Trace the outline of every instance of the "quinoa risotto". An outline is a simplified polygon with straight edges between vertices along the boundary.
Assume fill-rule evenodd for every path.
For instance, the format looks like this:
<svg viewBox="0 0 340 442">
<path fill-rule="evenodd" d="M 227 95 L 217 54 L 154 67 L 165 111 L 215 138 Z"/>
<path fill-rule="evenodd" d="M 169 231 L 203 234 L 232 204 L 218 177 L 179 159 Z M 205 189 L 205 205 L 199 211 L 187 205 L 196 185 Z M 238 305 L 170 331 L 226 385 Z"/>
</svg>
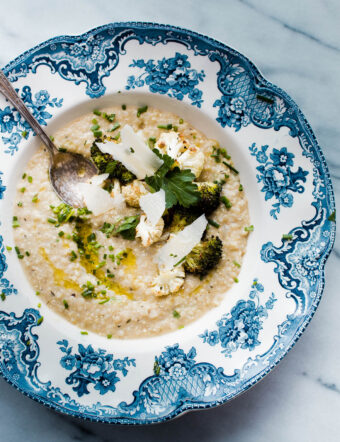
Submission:
<svg viewBox="0 0 340 442">
<path fill-rule="evenodd" d="M 102 178 L 97 186 L 111 197 L 112 201 L 107 210 L 97 213 L 86 203 L 82 209 L 74 209 L 64 204 L 54 192 L 49 179 L 49 154 L 43 146 L 32 156 L 17 187 L 13 221 L 15 240 L 15 250 L 37 295 L 37 303 L 45 303 L 56 312 L 80 328 L 81 332 L 91 331 L 112 338 L 142 338 L 161 334 L 182 328 L 219 304 L 229 288 L 236 283 L 250 231 L 247 199 L 238 174 L 227 151 L 214 140 L 206 137 L 177 115 L 146 106 L 140 108 L 122 105 L 96 110 L 77 119 L 55 133 L 54 142 L 60 148 L 92 157 Z M 138 180 L 133 172 L 102 147 L 121 143 L 123 131 L 128 126 L 164 163 L 151 177 Z M 166 244 L 186 229 L 200 217 L 208 222 L 199 245 L 180 259 L 172 268 L 164 269 L 157 260 Z M 155 195 L 157 190 L 159 197 L 165 198 L 166 209 L 156 222 L 150 224 L 147 211 L 138 199 L 146 195 Z M 202 192 L 210 193 L 207 202 Z M 209 198 L 215 198 L 212 204 Z"/>
</svg>

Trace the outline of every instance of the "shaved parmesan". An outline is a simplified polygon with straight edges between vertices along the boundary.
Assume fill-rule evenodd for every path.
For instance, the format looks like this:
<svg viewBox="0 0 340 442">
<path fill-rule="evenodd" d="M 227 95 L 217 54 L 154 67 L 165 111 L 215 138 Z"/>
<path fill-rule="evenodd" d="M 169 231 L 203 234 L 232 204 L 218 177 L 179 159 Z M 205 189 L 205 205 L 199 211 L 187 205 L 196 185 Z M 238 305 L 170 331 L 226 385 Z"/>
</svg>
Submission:
<svg viewBox="0 0 340 442">
<path fill-rule="evenodd" d="M 153 193 L 149 193 L 140 197 L 139 202 L 141 208 L 146 215 L 147 219 L 154 227 L 158 222 L 162 216 L 165 210 L 166 203 L 165 202 L 165 192 L 162 188 L 157 192 Z"/>
<path fill-rule="evenodd" d="M 169 133 L 163 132 L 165 133 L 162 133 L 156 145 L 157 148 L 164 152 L 172 158 L 175 159 L 177 158 L 183 148 L 183 143 L 181 139 L 179 137 L 178 133 L 174 132 L 167 132 Z"/>
<path fill-rule="evenodd" d="M 147 176 L 152 176 L 159 169 L 163 162 L 145 143 L 133 130 L 129 125 L 125 125 L 121 131 L 121 137 L 122 143 L 117 144 L 113 142 L 101 143 L 96 143 L 101 152 L 110 154 L 114 159 L 120 162 L 139 179 L 143 179 Z"/>
<path fill-rule="evenodd" d="M 90 179 L 89 183 L 97 186 L 101 186 L 104 182 L 109 176 L 109 174 L 107 173 L 99 175 L 95 175 Z"/>
<path fill-rule="evenodd" d="M 199 217 L 193 223 L 187 226 L 181 231 L 175 235 L 171 235 L 169 240 L 167 242 L 158 252 L 155 257 L 155 261 L 158 263 L 159 267 L 165 270 L 168 270 L 172 268 L 184 258 L 200 241 L 207 225 L 207 220 L 204 214 Z"/>
<path fill-rule="evenodd" d="M 87 183 L 78 183 L 78 191 L 82 194 L 84 203 L 89 210 L 96 216 L 97 216 L 115 207 L 116 205 L 115 199 L 111 197 L 109 193 L 100 187 L 93 184 Z"/>
</svg>

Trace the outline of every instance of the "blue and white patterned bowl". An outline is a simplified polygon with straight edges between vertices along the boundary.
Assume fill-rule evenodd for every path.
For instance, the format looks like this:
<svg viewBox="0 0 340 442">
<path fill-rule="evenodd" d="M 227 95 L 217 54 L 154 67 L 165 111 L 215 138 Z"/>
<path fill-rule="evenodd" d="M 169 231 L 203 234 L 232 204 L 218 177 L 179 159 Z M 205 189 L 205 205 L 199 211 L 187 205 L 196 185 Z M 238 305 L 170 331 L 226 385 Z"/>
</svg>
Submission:
<svg viewBox="0 0 340 442">
<path fill-rule="evenodd" d="M 26 395 L 54 409 L 73 416 L 110 423 L 143 424 L 166 421 L 187 410 L 207 408 L 227 402 L 263 378 L 285 355 L 298 339 L 310 321 L 320 300 L 324 284 L 324 265 L 334 243 L 335 232 L 333 191 L 326 163 L 311 128 L 297 106 L 285 92 L 265 80 L 249 60 L 231 48 L 204 36 L 175 27 L 143 23 L 117 23 L 95 29 L 79 37 L 65 36 L 54 38 L 30 50 L 5 67 L 5 72 L 39 122 L 48 126 L 49 133 L 82 113 L 112 101 L 119 103 L 150 104 L 176 112 L 228 148 L 240 173 L 249 201 L 251 221 L 256 227 L 250 238 L 238 283 L 229 291 L 222 304 L 188 327 L 159 337 L 129 341 L 109 340 L 92 333 L 81 335 L 79 329 L 43 306 L 37 310 L 37 298 L 29 284 L 14 253 L 7 250 L 6 246 L 13 246 L 12 225 L 12 207 L 15 185 L 29 159 L 39 144 L 31 129 L 4 98 L 0 97 L 0 285 L 2 294 L 0 304 L 0 370 L 6 380 Z M 291 234 L 292 241 L 283 240 L 282 234 Z"/>
</svg>

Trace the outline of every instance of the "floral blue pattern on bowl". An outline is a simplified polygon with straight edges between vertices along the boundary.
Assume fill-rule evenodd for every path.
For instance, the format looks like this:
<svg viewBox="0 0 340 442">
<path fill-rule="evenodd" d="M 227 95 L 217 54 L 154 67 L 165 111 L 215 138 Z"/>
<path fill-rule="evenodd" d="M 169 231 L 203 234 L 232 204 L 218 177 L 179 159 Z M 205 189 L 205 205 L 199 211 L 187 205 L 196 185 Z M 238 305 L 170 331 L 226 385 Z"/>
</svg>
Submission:
<svg viewBox="0 0 340 442">
<path fill-rule="evenodd" d="M 140 23 L 118 23 L 104 26 L 77 37 L 68 36 L 58 37 L 33 48 L 6 66 L 5 72 L 41 124 L 54 123 L 60 115 L 86 99 L 105 97 L 109 94 L 138 93 L 150 98 L 163 97 L 196 110 L 200 108 L 237 145 L 239 133 L 244 136 L 241 148 L 245 158 L 240 170 L 241 176 L 251 175 L 254 185 L 244 189 L 258 199 L 262 225 L 255 225 L 254 235 L 266 232 L 268 237 L 257 236 L 259 246 L 248 260 L 248 266 L 240 276 L 239 290 L 236 285 L 214 314 L 190 327 L 154 340 L 143 340 L 139 343 L 107 339 L 92 334 L 82 335 L 74 325 L 53 322 L 47 307 L 32 308 L 32 295 L 35 303 L 38 298 L 18 275 L 19 263 L 10 247 L 11 211 L 11 190 L 34 136 L 30 128 L 0 96 L 0 372 L 6 380 L 28 396 L 63 413 L 96 421 L 121 424 L 145 424 L 166 421 L 188 410 L 208 408 L 227 402 L 253 385 L 275 367 L 295 343 L 309 323 L 321 298 L 324 284 L 324 266 L 334 243 L 335 231 L 335 208 L 333 191 L 326 163 L 311 128 L 297 106 L 286 93 L 263 78 L 254 65 L 237 51 L 207 37 L 177 27 Z"/>
</svg>

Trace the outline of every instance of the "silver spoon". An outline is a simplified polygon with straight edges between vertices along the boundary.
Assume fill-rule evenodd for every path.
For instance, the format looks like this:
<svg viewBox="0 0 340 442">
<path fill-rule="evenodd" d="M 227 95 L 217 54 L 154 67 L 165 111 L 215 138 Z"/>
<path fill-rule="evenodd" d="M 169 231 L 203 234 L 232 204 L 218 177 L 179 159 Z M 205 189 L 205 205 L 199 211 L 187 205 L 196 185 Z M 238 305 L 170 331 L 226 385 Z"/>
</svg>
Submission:
<svg viewBox="0 0 340 442">
<path fill-rule="evenodd" d="M 82 197 L 77 188 L 78 183 L 87 181 L 94 175 L 98 173 L 97 169 L 91 161 L 80 154 L 67 152 L 60 152 L 30 112 L 20 97 L 19 97 L 9 81 L 0 68 L 0 91 L 17 110 L 30 125 L 34 131 L 40 138 L 47 148 L 50 154 L 50 166 L 49 173 L 52 186 L 59 197 L 67 204 L 74 207 L 83 207 Z"/>
</svg>

